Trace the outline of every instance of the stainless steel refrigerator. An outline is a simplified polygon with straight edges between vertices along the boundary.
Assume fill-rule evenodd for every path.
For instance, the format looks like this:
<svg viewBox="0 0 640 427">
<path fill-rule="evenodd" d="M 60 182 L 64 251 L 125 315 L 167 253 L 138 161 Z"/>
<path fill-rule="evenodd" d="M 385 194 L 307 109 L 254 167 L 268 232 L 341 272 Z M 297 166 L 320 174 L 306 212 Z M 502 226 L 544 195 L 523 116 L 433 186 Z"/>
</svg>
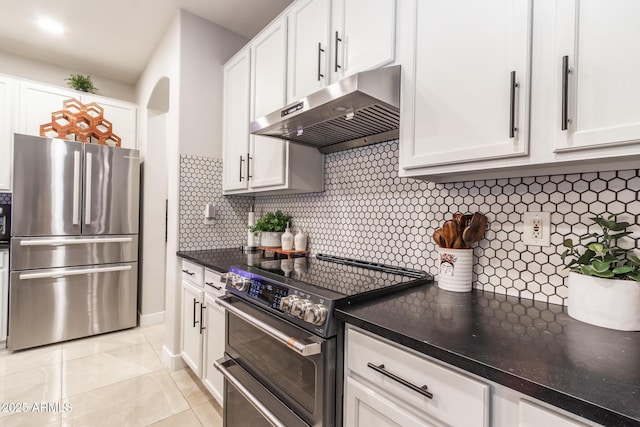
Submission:
<svg viewBox="0 0 640 427">
<path fill-rule="evenodd" d="M 10 259 L 9 329 L 8 346 L 12 351 L 136 326 L 138 262 L 139 172 L 139 152 L 133 150 L 16 134 L 14 141 L 12 216 Z"/>
</svg>

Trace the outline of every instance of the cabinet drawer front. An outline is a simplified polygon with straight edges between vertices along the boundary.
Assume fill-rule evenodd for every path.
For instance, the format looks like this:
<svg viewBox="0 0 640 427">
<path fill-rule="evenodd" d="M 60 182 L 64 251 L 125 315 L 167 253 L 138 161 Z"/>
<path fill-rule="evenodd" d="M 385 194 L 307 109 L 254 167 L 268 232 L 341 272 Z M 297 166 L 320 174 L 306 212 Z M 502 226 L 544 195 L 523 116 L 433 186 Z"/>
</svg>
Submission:
<svg viewBox="0 0 640 427">
<path fill-rule="evenodd" d="M 183 259 L 181 268 L 182 272 L 182 279 L 193 284 L 194 285 L 203 288 L 204 268 L 197 264 L 184 260 Z"/>
<path fill-rule="evenodd" d="M 420 412 L 452 426 L 479 427 L 489 425 L 489 386 L 392 345 L 349 328 L 347 332 L 346 368 L 349 375 L 357 375 L 380 387 L 381 389 L 412 406 Z M 434 396 L 430 399 L 368 366 L 369 363 L 379 367 L 384 364 L 384 370 L 418 387 L 425 385 Z"/>
<path fill-rule="evenodd" d="M 204 271 L 204 278 L 205 290 L 207 294 L 212 296 L 217 297 L 224 295 L 225 291 L 225 282 L 222 278 L 222 274 L 206 269 Z"/>
</svg>

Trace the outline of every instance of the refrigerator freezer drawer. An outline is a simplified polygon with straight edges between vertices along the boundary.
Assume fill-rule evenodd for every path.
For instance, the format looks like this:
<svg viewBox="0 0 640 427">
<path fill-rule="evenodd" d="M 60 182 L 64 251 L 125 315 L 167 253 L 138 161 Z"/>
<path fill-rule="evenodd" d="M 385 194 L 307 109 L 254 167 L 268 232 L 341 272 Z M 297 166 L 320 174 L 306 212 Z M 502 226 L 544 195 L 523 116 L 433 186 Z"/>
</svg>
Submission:
<svg viewBox="0 0 640 427">
<path fill-rule="evenodd" d="M 113 331 L 136 326 L 138 263 L 126 263 L 44 270 L 12 271 L 10 283 L 9 337 L 8 342 L 11 351 Z"/>
<path fill-rule="evenodd" d="M 96 236 L 11 238 L 11 271 L 18 270 L 65 267 L 111 263 L 136 262 L 138 257 L 138 235 L 122 235 L 118 236 Z"/>
</svg>

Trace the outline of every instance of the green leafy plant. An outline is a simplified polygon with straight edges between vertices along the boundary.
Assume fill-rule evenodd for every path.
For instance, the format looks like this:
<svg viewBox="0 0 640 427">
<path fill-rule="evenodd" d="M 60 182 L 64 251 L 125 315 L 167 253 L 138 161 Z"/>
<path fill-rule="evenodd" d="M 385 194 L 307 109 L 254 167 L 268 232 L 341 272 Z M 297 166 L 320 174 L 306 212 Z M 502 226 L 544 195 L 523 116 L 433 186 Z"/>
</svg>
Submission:
<svg viewBox="0 0 640 427">
<path fill-rule="evenodd" d="M 268 212 L 263 216 L 257 220 L 254 226 L 249 227 L 249 230 L 254 233 L 261 232 L 280 232 L 285 231 L 287 224 L 291 220 L 291 216 L 286 215 L 282 213 L 283 212 L 279 210 L 275 212 Z"/>
<path fill-rule="evenodd" d="M 85 75 L 73 73 L 66 79 L 68 85 L 72 88 L 77 90 L 89 93 L 95 93 L 98 89 L 94 86 L 90 75 Z"/>
<path fill-rule="evenodd" d="M 571 239 L 566 239 L 562 245 L 567 248 L 561 255 L 562 260 L 571 271 L 585 275 L 605 278 L 640 281 L 640 258 L 636 256 L 633 249 L 624 249 L 617 246 L 617 240 L 632 234 L 625 229 L 631 225 L 627 222 L 615 222 L 615 215 L 605 218 L 598 216 L 591 219 L 602 228 L 602 233 L 589 233 L 581 236 L 580 240 L 591 240 L 582 244 L 584 253 L 578 250 Z"/>
</svg>

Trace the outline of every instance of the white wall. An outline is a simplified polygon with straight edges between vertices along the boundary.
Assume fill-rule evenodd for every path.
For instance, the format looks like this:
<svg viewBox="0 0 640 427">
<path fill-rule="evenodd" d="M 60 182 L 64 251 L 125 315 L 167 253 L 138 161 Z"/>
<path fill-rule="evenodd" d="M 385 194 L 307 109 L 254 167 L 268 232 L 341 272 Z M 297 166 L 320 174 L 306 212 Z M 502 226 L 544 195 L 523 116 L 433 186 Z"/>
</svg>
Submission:
<svg viewBox="0 0 640 427">
<path fill-rule="evenodd" d="M 166 248 L 165 319 L 165 344 L 163 348 L 163 361 L 168 367 L 176 368 L 182 365 L 180 357 L 180 329 L 181 291 L 179 269 L 180 260 L 175 256 L 178 246 L 179 154 L 186 153 L 221 158 L 222 84 L 222 64 L 247 41 L 243 38 L 199 17 L 185 11 L 180 11 L 168 28 L 163 39 L 156 49 L 136 86 L 136 99 L 140 109 L 138 122 L 141 152 L 145 159 L 153 160 L 148 154 L 154 147 L 153 136 L 157 130 L 156 117 L 148 113 L 147 108 L 152 100 L 151 108 L 160 100 L 154 99 L 154 88 L 163 77 L 169 80 L 169 93 L 168 109 L 162 126 L 166 126 L 166 158 L 168 213 L 168 236 Z M 143 301 L 141 315 L 152 315 L 160 308 L 161 300 L 151 296 L 159 292 L 162 284 L 143 278 L 141 293 Z M 161 233 L 164 229 L 164 214 L 148 221 Z M 163 190 L 155 187 L 159 184 L 150 178 L 145 180 L 145 193 Z M 146 163 L 145 172 L 158 166 Z M 143 249 L 143 260 L 149 254 Z"/>
<path fill-rule="evenodd" d="M 57 66 L 4 52 L 0 52 L 0 73 L 26 79 L 68 88 L 66 80 L 71 73 L 89 74 L 79 70 L 66 69 Z M 95 86 L 99 89 L 97 94 L 100 95 L 133 102 L 135 101 L 135 90 L 134 86 L 112 80 L 96 75 L 90 75 Z"/>
<path fill-rule="evenodd" d="M 181 49 L 181 82 L 180 143 L 180 154 L 186 154 L 218 158 L 222 158 L 222 108 L 223 86 L 223 64 L 247 43 L 247 39 L 191 13 L 183 11 L 182 16 Z"/>
</svg>

